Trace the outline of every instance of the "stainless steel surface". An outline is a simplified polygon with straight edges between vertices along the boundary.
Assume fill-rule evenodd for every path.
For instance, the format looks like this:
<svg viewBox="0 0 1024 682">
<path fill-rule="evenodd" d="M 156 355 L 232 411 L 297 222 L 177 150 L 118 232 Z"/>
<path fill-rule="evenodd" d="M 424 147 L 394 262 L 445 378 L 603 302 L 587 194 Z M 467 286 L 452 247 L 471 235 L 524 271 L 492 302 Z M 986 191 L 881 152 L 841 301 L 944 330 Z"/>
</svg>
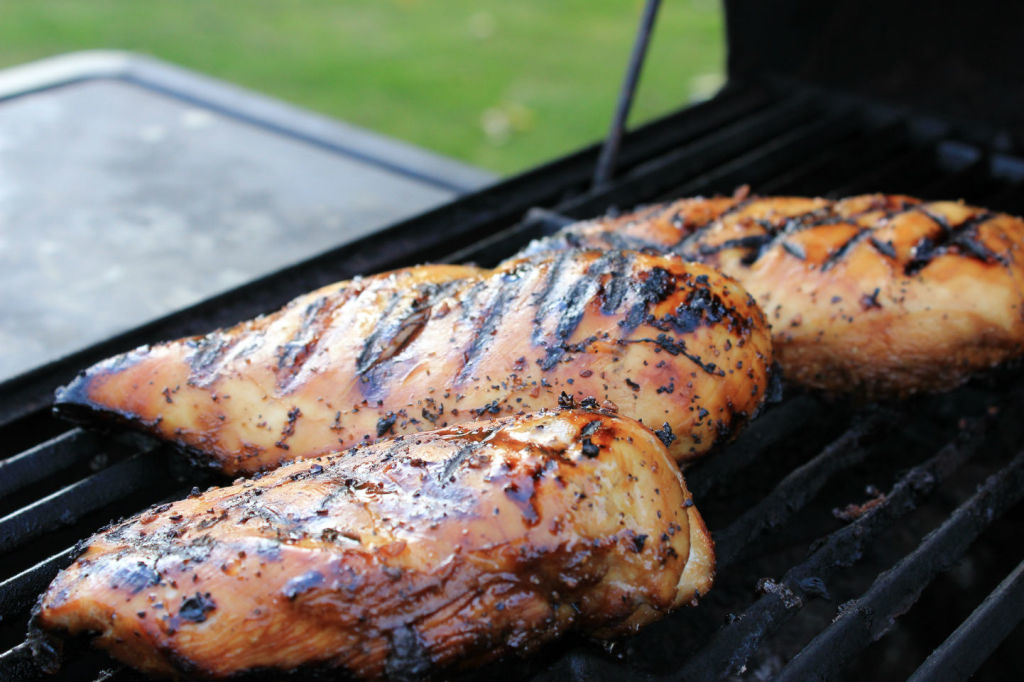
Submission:
<svg viewBox="0 0 1024 682">
<path fill-rule="evenodd" d="M 287 121 L 268 127 L 266 117 L 243 116 L 206 97 L 190 102 L 182 97 L 189 84 L 171 94 L 145 84 L 114 78 L 74 79 L 63 85 L 11 97 L 15 85 L 29 90 L 26 80 L 0 77 L 0 140 L 0 359 L 0 380 L 166 313 L 448 201 L 473 179 L 469 169 L 439 158 L 436 167 L 426 165 L 427 153 L 416 150 L 410 167 L 400 166 L 402 145 L 386 148 L 379 139 L 359 140 L 357 128 L 339 128 L 331 142 L 281 128 Z M 364 147 L 341 148 L 344 134 Z M 491 180 L 489 174 L 478 172 L 475 186 Z"/>
</svg>

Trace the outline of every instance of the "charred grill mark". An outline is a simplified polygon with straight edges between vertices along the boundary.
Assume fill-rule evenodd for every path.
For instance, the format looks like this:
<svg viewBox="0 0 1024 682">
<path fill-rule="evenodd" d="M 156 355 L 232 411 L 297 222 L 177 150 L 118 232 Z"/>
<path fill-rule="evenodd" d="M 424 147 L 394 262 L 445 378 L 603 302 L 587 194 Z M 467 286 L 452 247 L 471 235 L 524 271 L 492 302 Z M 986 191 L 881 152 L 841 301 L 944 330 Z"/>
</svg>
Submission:
<svg viewBox="0 0 1024 682">
<path fill-rule="evenodd" d="M 685 341 L 673 338 L 667 334 L 659 334 L 656 338 L 624 339 L 617 342 L 622 345 L 634 343 L 652 343 L 671 355 L 682 355 L 690 360 L 708 374 L 715 376 L 724 377 L 726 373 L 713 362 L 706 362 L 699 356 L 687 351 Z"/>
<path fill-rule="evenodd" d="M 732 329 L 742 332 L 750 328 L 750 322 L 736 310 L 728 306 L 711 288 L 695 287 L 688 293 L 686 298 L 674 311 L 659 318 L 648 318 L 647 323 L 664 332 L 672 329 L 681 334 L 688 334 L 703 326 L 712 326 L 727 319 Z"/>
<path fill-rule="evenodd" d="M 897 259 L 897 253 L 891 241 L 883 242 L 873 236 L 869 238 L 869 243 L 880 253 L 890 258 Z"/>
<path fill-rule="evenodd" d="M 751 204 L 757 197 L 749 196 L 738 201 L 721 213 L 711 218 L 695 228 L 688 234 L 682 236 L 669 250 L 676 253 L 683 254 L 692 244 L 696 242 L 719 221 L 730 215 L 739 211 Z M 681 211 L 677 211 L 671 219 L 671 224 L 678 229 L 683 229 L 686 223 L 680 217 Z"/>
<path fill-rule="evenodd" d="M 622 234 L 614 230 L 607 230 L 599 233 L 600 239 L 608 245 L 613 251 L 625 251 L 634 250 L 638 251 L 651 248 L 660 249 L 659 245 L 655 244 L 634 236 Z"/>
<path fill-rule="evenodd" d="M 382 337 L 386 335 L 388 331 L 396 326 L 390 318 L 401 301 L 401 292 L 393 291 L 374 329 L 367 338 L 362 351 L 357 359 L 356 370 L 357 375 L 363 375 L 373 367 L 379 360 L 384 345 Z"/>
<path fill-rule="evenodd" d="M 936 247 L 934 241 L 928 237 L 922 237 L 912 248 L 912 257 L 906 264 L 904 268 L 904 274 L 910 276 L 917 273 L 929 264 L 936 257 Z"/>
<path fill-rule="evenodd" d="M 1004 262 L 1004 258 L 998 254 L 994 253 L 978 240 L 977 235 L 967 232 L 961 232 L 954 236 L 950 241 L 951 244 L 959 247 L 964 254 L 986 262 L 993 261 Z"/>
<path fill-rule="evenodd" d="M 633 259 L 623 252 L 615 252 L 608 255 L 609 263 L 609 280 L 601 287 L 600 294 L 602 298 L 601 312 L 607 315 L 614 314 L 620 307 L 628 291 L 629 281 L 626 275 Z"/>
<path fill-rule="evenodd" d="M 188 381 L 191 385 L 203 386 L 215 377 L 217 366 L 231 347 L 239 341 L 240 335 L 229 338 L 224 336 L 219 330 L 200 338 L 187 341 L 185 345 L 194 350 L 189 357 L 190 374 Z"/>
<path fill-rule="evenodd" d="M 132 566 L 122 566 L 115 572 L 111 582 L 111 589 L 125 588 L 133 595 L 137 594 L 148 587 L 158 585 L 161 579 L 159 573 L 141 561 Z"/>
<path fill-rule="evenodd" d="M 871 235 L 871 230 L 867 228 L 863 228 L 840 246 L 829 254 L 823 262 L 820 271 L 825 272 L 836 266 L 856 245 Z"/>
<path fill-rule="evenodd" d="M 977 230 L 980 225 L 995 217 L 993 213 L 985 211 L 973 216 L 952 227 L 943 217 L 932 214 L 919 206 L 919 210 L 939 225 L 941 232 L 936 238 L 926 236 L 921 238 L 913 248 L 912 257 L 904 267 L 905 275 L 910 276 L 919 272 L 932 262 L 935 258 L 948 252 L 951 246 L 956 247 L 960 255 L 985 262 L 1004 262 L 1004 258 L 988 249 L 978 239 Z"/>
<path fill-rule="evenodd" d="M 802 245 L 798 243 L 784 240 L 781 243 L 783 249 L 791 255 L 801 260 L 806 260 L 806 251 Z"/>
<path fill-rule="evenodd" d="M 900 215 L 906 213 L 916 210 L 920 205 L 920 200 L 912 198 L 902 197 L 897 197 L 890 195 L 881 195 L 874 198 L 866 207 L 861 210 L 848 215 L 847 219 L 852 221 L 874 212 L 879 211 L 883 212 L 886 219 L 891 219 Z"/>
<path fill-rule="evenodd" d="M 463 355 L 463 365 L 456 378 L 456 382 L 462 382 L 470 377 L 483 351 L 491 342 L 491 337 L 495 334 L 505 315 L 510 301 L 515 298 L 522 285 L 523 278 L 521 273 L 517 271 L 503 273 L 500 277 L 501 281 L 489 305 L 478 318 L 478 326 L 474 331 L 469 349 Z"/>
<path fill-rule="evenodd" d="M 277 348 L 277 382 L 280 389 L 287 391 L 291 382 L 299 373 L 306 361 L 311 355 L 321 335 L 328 324 L 329 316 L 326 311 L 330 307 L 328 297 L 322 296 L 306 307 L 301 324 L 290 340 Z"/>
<path fill-rule="evenodd" d="M 394 293 L 373 331 L 368 337 L 356 364 L 356 375 L 362 378 L 359 384 L 364 393 L 376 396 L 386 384 L 390 361 L 397 356 L 418 337 L 430 320 L 433 307 L 438 301 L 464 285 L 465 279 L 456 279 L 447 282 L 422 284 L 416 287 L 415 294 L 411 299 L 404 298 L 400 292 Z"/>
<path fill-rule="evenodd" d="M 481 442 L 471 442 L 459 448 L 453 456 L 444 462 L 444 466 L 439 477 L 439 482 L 443 485 L 451 480 L 454 473 L 465 459 L 482 446 Z"/>
<path fill-rule="evenodd" d="M 752 265 L 760 256 L 763 249 L 773 241 L 775 235 L 769 234 L 751 235 L 733 239 L 714 245 L 703 244 L 698 246 L 696 260 L 704 260 L 704 257 L 715 255 L 723 251 L 735 248 L 747 249 L 748 253 L 742 258 L 743 265 Z M 682 253 L 683 257 L 693 257 Z"/>
<path fill-rule="evenodd" d="M 618 324 L 627 331 L 634 331 L 642 322 L 658 326 L 657 322 L 649 312 L 650 306 L 666 299 L 678 286 L 676 279 L 673 275 L 663 268 L 655 267 L 650 272 L 641 274 L 639 284 L 631 280 L 630 286 L 634 292 L 638 294 L 639 299 L 629 310 L 624 318 Z"/>
<path fill-rule="evenodd" d="M 533 302 L 538 311 L 534 318 L 535 330 L 542 323 L 542 311 L 546 309 L 549 304 L 549 300 L 553 295 L 557 296 L 556 285 L 561 274 L 564 272 L 566 263 L 576 253 L 572 250 L 560 252 L 555 260 L 550 266 L 547 273 L 543 287 L 535 295 Z"/>
<path fill-rule="evenodd" d="M 556 327 L 555 334 L 559 341 L 565 341 L 577 328 L 585 312 L 586 306 L 592 298 L 597 288 L 597 279 L 588 273 L 576 281 L 563 301 L 563 307 Z"/>
<path fill-rule="evenodd" d="M 821 226 L 835 224 L 843 220 L 835 214 L 834 205 L 828 205 L 799 215 L 787 218 L 783 224 L 776 231 L 777 234 L 794 234 L 792 233 L 813 229 Z"/>
<path fill-rule="evenodd" d="M 469 320 L 476 309 L 476 301 L 482 291 L 487 288 L 488 284 L 486 281 L 479 281 L 474 284 L 460 296 L 459 304 L 461 308 L 459 319 L 460 323 L 464 323 Z"/>
<path fill-rule="evenodd" d="M 953 233 L 950 237 L 950 243 L 960 248 L 964 254 L 985 261 L 995 261 L 1004 262 L 1002 256 L 993 252 L 982 244 L 978 239 L 977 229 L 986 222 L 996 217 L 993 213 L 985 211 L 967 220 L 954 228 Z"/>
<path fill-rule="evenodd" d="M 709 256 L 731 248 L 744 248 L 752 250 L 740 261 L 745 265 L 749 266 L 756 262 L 763 254 L 785 235 L 827 224 L 831 224 L 841 220 L 835 215 L 833 206 L 829 205 L 786 218 L 781 225 L 765 219 L 754 220 L 766 233 L 762 235 L 751 235 L 727 241 L 717 245 L 697 245 L 697 253 L 687 253 L 685 249 L 699 241 L 699 235 L 708 225 L 702 226 L 699 230 L 675 245 L 670 249 L 686 258 L 700 261 L 702 256 Z M 802 249 L 800 245 L 784 241 L 782 247 L 795 256 L 804 260 L 807 254 L 801 255 Z M 739 208 L 739 204 L 711 221 L 712 224 Z M 750 203 L 749 199 L 741 203 L 744 207 Z"/>
<path fill-rule="evenodd" d="M 953 228 L 944 216 L 930 212 L 927 207 L 921 206 L 917 210 L 926 216 L 940 227 L 943 234 L 947 237 L 952 234 Z"/>
<path fill-rule="evenodd" d="M 589 266 L 583 275 L 579 276 L 569 287 L 568 293 L 563 297 L 545 296 L 534 317 L 533 343 L 547 347 L 547 353 L 540 366 L 546 371 L 554 367 L 566 353 L 568 339 L 576 330 L 586 311 L 587 306 L 601 288 L 608 293 L 603 303 L 602 310 L 609 305 L 609 300 L 613 298 L 614 310 L 619 307 L 628 290 L 629 284 L 626 274 L 631 261 L 623 252 L 614 251 L 603 255 Z M 559 312 L 553 340 L 544 338 L 543 325 L 546 319 Z M 601 280 L 603 275 L 609 275 L 611 279 L 602 286 Z"/>
<path fill-rule="evenodd" d="M 823 226 L 841 223 L 845 220 L 836 214 L 834 205 L 830 204 L 807 212 L 786 218 L 782 224 L 777 224 L 767 220 L 756 221 L 767 232 L 765 236 L 771 238 L 765 243 L 760 245 L 756 252 L 751 252 L 741 261 L 744 265 L 751 266 L 769 250 L 778 244 L 789 254 L 802 260 L 806 260 L 806 250 L 802 244 L 785 240 L 786 236 L 799 232 L 812 230 Z"/>
</svg>

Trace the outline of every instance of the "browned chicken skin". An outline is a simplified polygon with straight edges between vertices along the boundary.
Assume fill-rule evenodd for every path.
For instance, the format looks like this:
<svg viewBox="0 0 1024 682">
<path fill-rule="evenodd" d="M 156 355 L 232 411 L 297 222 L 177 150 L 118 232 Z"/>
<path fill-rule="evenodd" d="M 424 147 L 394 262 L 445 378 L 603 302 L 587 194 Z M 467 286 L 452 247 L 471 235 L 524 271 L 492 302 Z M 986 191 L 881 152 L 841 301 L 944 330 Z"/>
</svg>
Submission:
<svg viewBox="0 0 1024 682">
<path fill-rule="evenodd" d="M 810 387 L 871 397 L 890 397 L 951 388 L 979 369 L 990 367 L 1024 352 L 1024 262 L 1018 262 L 1024 242 L 1024 220 L 955 202 L 925 202 L 905 196 L 865 195 L 834 201 L 818 198 L 779 197 L 757 198 L 740 194 L 735 197 L 685 199 L 622 216 L 575 224 L 527 249 L 528 254 L 576 246 L 626 248 L 675 253 L 688 260 L 706 263 L 737 279 L 759 302 L 772 324 L 776 356 L 788 380 Z"/>
<path fill-rule="evenodd" d="M 742 287 L 710 268 L 665 257 L 633 253 L 570 252 L 511 261 L 492 271 L 460 266 L 422 266 L 332 285 L 298 298 L 280 311 L 212 334 L 139 349 L 94 366 L 57 394 L 57 406 L 64 411 L 112 416 L 174 441 L 230 474 L 269 469 L 288 459 L 313 456 L 391 435 L 413 433 L 493 415 L 527 412 L 558 405 L 560 394 L 615 403 L 622 412 L 658 430 L 677 460 L 693 459 L 730 434 L 757 410 L 764 397 L 772 355 L 768 328 L 761 311 Z"/>
<path fill-rule="evenodd" d="M 711 540 L 674 461 L 660 441 L 639 423 L 601 411 L 567 410 L 464 424 L 286 465 L 267 475 L 158 506 L 93 535 L 73 565 L 58 575 L 41 599 L 34 615 L 37 651 L 53 653 L 60 643 L 49 634 L 92 635 L 96 644 L 135 667 L 153 675 L 222 678 L 248 671 L 286 671 L 307 667 L 343 668 L 361 678 L 416 677 L 450 666 L 469 667 L 512 653 L 526 653 L 570 629 L 602 638 L 628 633 L 707 592 L 712 582 L 714 558 Z"/>
</svg>

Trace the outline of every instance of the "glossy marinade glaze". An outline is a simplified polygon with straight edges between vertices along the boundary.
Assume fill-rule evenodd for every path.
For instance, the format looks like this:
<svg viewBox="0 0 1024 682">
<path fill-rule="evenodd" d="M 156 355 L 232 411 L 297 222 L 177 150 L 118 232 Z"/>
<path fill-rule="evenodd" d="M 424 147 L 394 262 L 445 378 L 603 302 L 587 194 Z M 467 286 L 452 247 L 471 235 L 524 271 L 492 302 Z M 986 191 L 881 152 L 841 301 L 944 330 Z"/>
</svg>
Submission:
<svg viewBox="0 0 1024 682">
<path fill-rule="evenodd" d="M 512 653 L 526 654 L 570 629 L 600 638 L 627 634 L 708 592 L 714 575 L 712 541 L 672 457 L 654 433 L 636 422 L 603 411 L 576 409 L 476 422 L 398 438 L 328 456 L 294 462 L 268 474 L 155 507 L 90 537 L 74 563 L 54 579 L 34 610 L 34 648 L 44 661 L 58 657 L 62 635 L 85 635 L 120 660 L 153 675 L 222 678 L 243 673 L 338 668 L 362 678 L 419 677 L 450 666 L 469 667 Z"/>
<path fill-rule="evenodd" d="M 855 393 L 869 398 L 894 397 L 953 388 L 975 372 L 1024 353 L 1024 220 L 951 201 L 926 202 L 899 195 L 863 195 L 835 201 L 820 198 L 744 196 L 732 197 L 684 199 L 622 216 L 577 223 L 527 248 L 526 253 L 541 253 L 576 247 L 637 249 L 655 253 L 674 253 L 687 260 L 705 263 L 737 279 L 763 307 L 772 326 L 776 357 L 787 380 L 836 393 Z"/>
<path fill-rule="evenodd" d="M 765 316 L 742 287 L 710 268 L 667 257 L 635 253 L 570 251 L 514 260 L 492 271 L 460 266 L 421 266 L 332 285 L 296 299 L 281 311 L 211 334 L 138 349 L 93 366 L 57 394 L 57 408 L 68 415 L 113 417 L 175 442 L 208 463 L 231 474 L 270 469 L 292 458 L 314 456 L 352 445 L 486 417 L 557 407 L 561 393 L 578 402 L 613 403 L 621 412 L 655 428 L 678 460 L 691 460 L 734 433 L 758 409 L 764 398 L 773 353 Z"/>
</svg>

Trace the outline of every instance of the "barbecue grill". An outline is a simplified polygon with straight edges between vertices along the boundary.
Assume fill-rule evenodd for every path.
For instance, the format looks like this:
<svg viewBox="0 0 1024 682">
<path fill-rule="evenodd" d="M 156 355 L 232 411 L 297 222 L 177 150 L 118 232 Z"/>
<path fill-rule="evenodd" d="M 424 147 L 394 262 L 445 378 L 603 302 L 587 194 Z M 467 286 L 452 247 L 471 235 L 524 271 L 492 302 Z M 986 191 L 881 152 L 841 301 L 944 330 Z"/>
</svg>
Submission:
<svg viewBox="0 0 1024 682">
<path fill-rule="evenodd" d="M 296 295 L 336 280 L 425 261 L 495 263 L 568 221 L 679 196 L 727 192 L 748 183 L 755 192 L 840 196 L 869 191 L 900 192 L 928 198 L 954 198 L 1017 214 L 1024 212 L 1024 159 L 1018 139 L 1024 130 L 1024 62 L 1012 54 L 1020 43 L 1024 9 L 994 0 L 930 4 L 927 14 L 908 3 L 810 2 L 747 3 L 728 0 L 729 82 L 718 96 L 620 136 L 632 91 L 628 81 L 608 146 L 580 151 L 71 355 L 0 385 L 0 553 L 0 666 L 4 679 L 33 680 L 43 676 L 24 636 L 34 599 L 71 557 L 74 543 L 110 520 L 211 482 L 163 446 L 141 436 L 76 429 L 50 415 L 51 391 L 90 363 L 140 344 L 201 332 L 274 309 Z M 687 471 L 688 482 L 718 544 L 717 586 L 696 609 L 683 609 L 627 640 L 604 646 L 572 637 L 556 643 L 531 660 L 507 662 L 467 676 L 489 679 L 813 679 L 868 675 L 877 679 L 956 679 L 1011 676 L 1023 634 L 1018 625 L 1024 613 L 1024 557 L 1019 536 L 1024 490 L 1024 432 L 1017 416 L 1024 400 L 1020 368 L 1004 366 L 948 394 L 889 404 L 856 404 L 781 387 L 768 408 L 735 443 Z M 96 652 L 71 646 L 56 679 L 136 680 L 136 674 Z M 637 74 L 657 3 L 649 3 L 630 72 Z"/>
</svg>

